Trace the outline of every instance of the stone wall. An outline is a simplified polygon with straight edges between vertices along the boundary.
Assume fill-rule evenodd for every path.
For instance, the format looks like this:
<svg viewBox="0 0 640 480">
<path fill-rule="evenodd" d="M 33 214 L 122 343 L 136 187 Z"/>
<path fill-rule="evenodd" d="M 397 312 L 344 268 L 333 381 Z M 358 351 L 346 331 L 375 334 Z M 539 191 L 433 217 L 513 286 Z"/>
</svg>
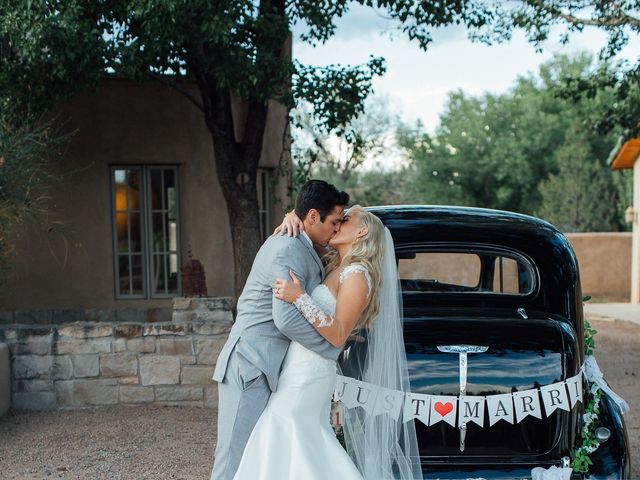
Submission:
<svg viewBox="0 0 640 480">
<path fill-rule="evenodd" d="M 11 404 L 13 408 L 44 410 L 62 408 L 74 408 L 101 405 L 150 403 L 154 404 L 211 407 L 217 406 L 217 386 L 211 379 L 217 357 L 227 337 L 233 322 L 230 299 L 226 298 L 175 299 L 172 320 L 155 322 L 79 321 L 55 324 L 34 324 L 14 323 L 0 325 L 0 341 L 8 344 L 11 355 Z"/>
</svg>

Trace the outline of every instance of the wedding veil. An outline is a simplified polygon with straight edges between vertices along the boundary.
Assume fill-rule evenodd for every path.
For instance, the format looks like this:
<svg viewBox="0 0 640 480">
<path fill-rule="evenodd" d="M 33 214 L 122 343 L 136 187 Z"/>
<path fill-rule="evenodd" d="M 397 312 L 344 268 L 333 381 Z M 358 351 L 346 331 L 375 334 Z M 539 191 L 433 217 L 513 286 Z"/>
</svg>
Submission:
<svg viewBox="0 0 640 480">
<path fill-rule="evenodd" d="M 410 389 L 402 325 L 402 300 L 395 257 L 394 243 L 389 230 L 385 227 L 385 250 L 381 273 L 382 280 L 379 295 L 380 309 L 371 329 L 364 333 L 365 341 L 353 343 L 343 354 L 339 365 L 342 374 L 385 388 L 409 393 Z M 365 480 L 388 480 L 392 479 L 411 480 L 422 479 L 414 420 L 403 422 L 402 410 L 397 420 L 387 414 L 371 415 L 360 407 L 345 409 L 343 425 L 347 449 Z"/>
</svg>

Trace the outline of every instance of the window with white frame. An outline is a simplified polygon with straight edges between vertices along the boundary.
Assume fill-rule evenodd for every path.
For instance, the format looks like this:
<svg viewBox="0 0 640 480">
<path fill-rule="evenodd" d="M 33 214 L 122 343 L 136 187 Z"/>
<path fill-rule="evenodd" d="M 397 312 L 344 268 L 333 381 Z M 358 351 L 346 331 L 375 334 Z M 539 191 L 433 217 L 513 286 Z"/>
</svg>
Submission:
<svg viewBox="0 0 640 480">
<path fill-rule="evenodd" d="M 115 166 L 111 168 L 113 244 L 114 250 L 115 298 L 168 298 L 181 294 L 180 264 L 180 232 L 178 170 L 177 166 L 147 166 Z"/>
</svg>

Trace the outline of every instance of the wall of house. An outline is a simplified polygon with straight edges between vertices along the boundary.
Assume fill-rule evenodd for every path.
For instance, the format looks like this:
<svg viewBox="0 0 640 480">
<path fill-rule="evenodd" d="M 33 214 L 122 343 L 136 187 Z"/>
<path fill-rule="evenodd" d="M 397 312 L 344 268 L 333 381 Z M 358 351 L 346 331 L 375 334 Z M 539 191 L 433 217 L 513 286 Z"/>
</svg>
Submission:
<svg viewBox="0 0 640 480">
<path fill-rule="evenodd" d="M 566 235 L 575 251 L 579 266 L 583 295 L 592 295 L 592 301 L 626 302 L 630 301 L 631 281 L 631 268 L 632 236 L 631 232 L 597 232 L 593 233 L 571 233 Z"/>
<path fill-rule="evenodd" d="M 229 296 L 233 294 L 233 253 L 225 202 L 216 175 L 211 137 L 204 123 L 202 113 L 177 91 L 157 84 L 139 84 L 115 79 L 106 81 L 96 92 L 78 94 L 71 102 L 60 105 L 54 116 L 68 132 L 74 132 L 58 169 L 66 174 L 64 181 L 51 190 L 53 209 L 38 224 L 26 225 L 13 242 L 15 247 L 12 272 L 0 287 L 0 312 L 21 311 L 37 311 L 54 309 L 138 309 L 163 308 L 167 315 L 172 299 L 148 300 L 115 300 L 111 215 L 110 164 L 179 164 L 182 261 L 186 260 L 188 248 L 204 265 L 209 296 Z M 282 151 L 286 114 L 283 107 L 271 104 L 261 166 L 277 167 Z M 281 218 L 282 206 L 273 205 L 271 218 L 275 221 Z M 193 84 L 185 83 L 182 87 L 198 95 Z M 277 188 L 279 198 L 285 198 L 283 182 Z"/>
</svg>

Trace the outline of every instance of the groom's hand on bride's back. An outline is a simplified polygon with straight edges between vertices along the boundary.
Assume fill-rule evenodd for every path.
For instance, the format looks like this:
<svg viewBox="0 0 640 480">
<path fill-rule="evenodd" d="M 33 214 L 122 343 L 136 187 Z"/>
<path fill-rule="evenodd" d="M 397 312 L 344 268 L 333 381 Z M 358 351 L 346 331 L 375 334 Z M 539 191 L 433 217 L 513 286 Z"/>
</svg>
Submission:
<svg viewBox="0 0 640 480">
<path fill-rule="evenodd" d="M 304 230 L 304 224 L 295 213 L 295 211 L 291 211 L 285 215 L 282 223 L 274 230 L 274 234 L 279 235 L 286 235 L 290 237 L 297 237 L 300 232 Z"/>
</svg>

